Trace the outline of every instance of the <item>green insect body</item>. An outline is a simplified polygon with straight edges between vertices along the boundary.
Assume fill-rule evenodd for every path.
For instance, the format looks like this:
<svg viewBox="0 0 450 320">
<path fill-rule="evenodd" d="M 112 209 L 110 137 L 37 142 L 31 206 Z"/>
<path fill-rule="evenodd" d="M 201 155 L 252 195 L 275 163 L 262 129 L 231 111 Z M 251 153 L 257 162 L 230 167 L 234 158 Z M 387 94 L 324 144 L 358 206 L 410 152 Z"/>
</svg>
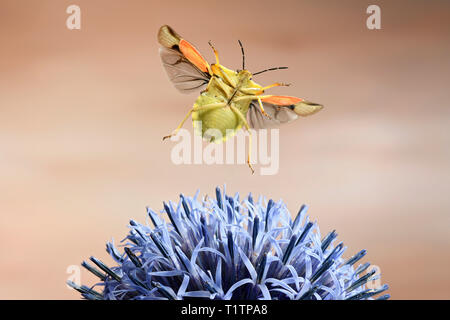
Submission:
<svg viewBox="0 0 450 320">
<path fill-rule="evenodd" d="M 216 58 L 216 63 L 210 65 L 202 56 L 195 47 L 175 32 L 171 27 L 163 25 L 158 32 L 158 40 L 161 45 L 160 50 L 160 56 L 169 78 L 177 89 L 184 93 L 190 93 L 205 87 L 186 116 L 175 130 L 170 135 L 163 137 L 163 140 L 175 136 L 188 118 L 192 117 L 195 132 L 210 142 L 221 143 L 241 129 L 264 128 L 289 122 L 301 117 L 309 116 L 321 110 L 324 106 L 293 96 L 265 95 L 265 89 L 286 85 L 282 83 L 275 83 L 264 87 L 252 81 L 252 76 L 268 71 L 287 68 L 285 67 L 270 68 L 253 74 L 245 69 L 245 57 L 243 48 L 240 42 L 243 59 L 242 70 L 236 71 L 227 68 L 219 63 L 218 53 L 210 43 Z M 247 160 L 250 169 L 254 172 L 250 162 L 251 138 L 250 133 Z"/>
<path fill-rule="evenodd" d="M 245 91 L 249 89 L 261 90 L 261 87 L 249 79 L 251 74 L 245 70 L 238 72 L 231 70 L 221 66 L 212 65 L 210 69 L 221 73 L 221 77 L 217 76 L 212 77 L 206 89 L 197 99 L 194 104 L 194 111 L 192 113 L 192 119 L 196 133 L 200 135 L 205 139 L 211 142 L 219 143 L 234 135 L 239 130 L 244 126 L 244 122 L 240 116 L 239 113 L 245 118 L 250 107 L 251 100 Z M 201 123 L 201 128 L 197 125 Z M 225 78 L 222 74 L 226 74 Z M 216 139 L 218 137 L 223 139 Z"/>
</svg>

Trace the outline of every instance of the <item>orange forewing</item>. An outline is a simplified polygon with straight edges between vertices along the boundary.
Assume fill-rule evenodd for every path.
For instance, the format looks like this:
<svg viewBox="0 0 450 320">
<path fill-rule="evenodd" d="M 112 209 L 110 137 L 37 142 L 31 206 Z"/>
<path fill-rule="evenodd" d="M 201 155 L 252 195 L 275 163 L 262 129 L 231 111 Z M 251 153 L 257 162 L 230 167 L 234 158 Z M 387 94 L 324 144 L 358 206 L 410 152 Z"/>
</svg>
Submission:
<svg viewBox="0 0 450 320">
<path fill-rule="evenodd" d="M 303 99 L 295 97 L 289 96 L 267 96 L 269 97 L 261 98 L 262 102 L 280 106 L 285 106 L 294 105 L 302 101 L 303 101 Z"/>
<path fill-rule="evenodd" d="M 206 73 L 208 72 L 208 63 L 201 55 L 196 49 L 195 47 L 185 40 L 181 39 L 179 43 L 179 48 L 183 55 L 193 64 L 202 71 Z"/>
</svg>

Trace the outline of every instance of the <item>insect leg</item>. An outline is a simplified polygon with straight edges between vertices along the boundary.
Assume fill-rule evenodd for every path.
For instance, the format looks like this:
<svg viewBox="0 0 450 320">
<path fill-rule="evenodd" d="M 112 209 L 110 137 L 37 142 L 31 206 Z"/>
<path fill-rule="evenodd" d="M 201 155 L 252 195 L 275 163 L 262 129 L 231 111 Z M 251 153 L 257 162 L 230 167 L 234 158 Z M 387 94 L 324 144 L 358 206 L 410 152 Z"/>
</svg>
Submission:
<svg viewBox="0 0 450 320">
<path fill-rule="evenodd" d="M 245 127 L 249 133 L 249 145 L 248 152 L 247 163 L 252 172 L 253 175 L 254 173 L 254 169 L 250 162 L 250 158 L 252 147 L 252 134 L 251 134 L 249 125 L 243 114 L 237 108 L 230 104 L 231 105 L 229 105 L 232 110 L 238 117 L 243 123 Z"/>
<path fill-rule="evenodd" d="M 258 97 L 258 100 L 257 98 L 259 106 L 262 113 L 264 115 L 270 119 L 271 119 L 270 115 L 265 112 L 262 102 L 260 97 Z"/>
<path fill-rule="evenodd" d="M 226 97 L 230 95 L 230 88 L 222 81 L 214 81 L 214 83 L 210 82 L 211 85 L 214 86 L 218 87 L 223 93 L 224 96 Z M 210 86 L 208 84 L 208 90 Z"/>
<path fill-rule="evenodd" d="M 168 135 L 163 137 L 163 142 L 164 140 L 176 135 L 181 128 L 192 113 L 193 111 L 193 107 L 187 114 L 185 117 L 179 125 L 173 132 L 172 134 Z"/>
<path fill-rule="evenodd" d="M 272 84 L 268 86 L 262 88 L 257 92 L 254 94 L 260 94 L 264 93 L 265 90 L 275 87 L 282 86 L 290 86 L 290 84 L 280 83 L 276 83 Z"/>
<path fill-rule="evenodd" d="M 214 52 L 214 53 L 216 60 L 216 65 L 219 65 L 219 59 L 218 52 L 212 44 L 210 40 L 208 43 Z"/>
<path fill-rule="evenodd" d="M 205 106 L 200 106 L 194 105 L 194 107 L 190 110 L 182 121 L 179 125 L 173 132 L 173 133 L 167 136 L 164 136 L 163 139 L 164 140 L 171 137 L 176 135 L 177 133 L 181 128 L 192 113 L 193 112 L 202 110 L 203 111 L 211 110 L 219 108 L 226 106 L 226 103 L 212 103 L 214 104 L 203 105 Z"/>
<path fill-rule="evenodd" d="M 228 83 L 234 88 L 236 87 L 236 83 L 224 72 L 223 71 L 222 67 L 219 62 L 219 54 L 218 52 L 210 41 L 208 43 L 211 47 L 213 49 L 216 61 L 216 63 L 215 64 L 211 66 L 211 69 L 212 73 L 226 80 L 227 84 Z"/>
</svg>

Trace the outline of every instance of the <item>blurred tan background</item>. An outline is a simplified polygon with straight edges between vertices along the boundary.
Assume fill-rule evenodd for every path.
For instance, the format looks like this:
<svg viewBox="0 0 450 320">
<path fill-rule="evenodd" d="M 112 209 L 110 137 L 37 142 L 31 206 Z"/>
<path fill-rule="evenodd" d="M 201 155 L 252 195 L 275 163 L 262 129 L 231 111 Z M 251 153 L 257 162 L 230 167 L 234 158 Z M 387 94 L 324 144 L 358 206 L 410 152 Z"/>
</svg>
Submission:
<svg viewBox="0 0 450 320">
<path fill-rule="evenodd" d="M 65 286 L 67 267 L 94 255 L 111 263 L 104 249 L 106 240 L 120 240 L 126 235 L 128 219 L 145 220 L 145 205 L 160 211 L 163 200 L 178 200 L 178 193 L 194 194 L 196 190 L 213 195 L 215 186 L 226 183 L 228 191 L 259 194 L 285 200 L 294 214 L 302 203 L 309 203 L 311 219 L 318 221 L 323 234 L 335 228 L 348 248 L 347 257 L 362 248 L 369 250 L 366 260 L 381 267 L 382 281 L 389 284 L 392 299 L 450 299 L 450 195 L 450 107 L 450 3 L 446 1 L 170 1 L 61 0 L 47 1 L 1 0 L 0 6 L 0 299 L 78 299 L 79 295 Z M 207 42 L 211 39 L 219 51 L 223 65 L 237 69 L 242 64 L 237 38 L 245 44 L 248 69 L 255 71 L 274 66 L 288 65 L 291 69 L 260 75 L 258 82 L 268 84 L 278 81 L 294 83 L 290 88 L 278 88 L 272 92 L 303 97 L 327 106 L 318 114 L 283 127 L 280 134 L 280 172 L 273 176 L 251 175 L 246 165 L 173 165 L 169 157 L 173 142 L 160 140 L 172 131 L 186 113 L 197 96 L 179 94 L 169 82 L 160 64 L 156 33 L 161 24 L 170 24 L 212 61 L 213 56 Z M 67 30 L 65 10 L 71 3 L 81 6 L 82 21 L 81 30 Z M 366 9 L 371 3 L 381 6 L 382 30 L 366 29 Z M 83 271 L 82 283 L 91 284 L 95 280 Z M 192 131 L 190 121 L 184 126 Z"/>
</svg>

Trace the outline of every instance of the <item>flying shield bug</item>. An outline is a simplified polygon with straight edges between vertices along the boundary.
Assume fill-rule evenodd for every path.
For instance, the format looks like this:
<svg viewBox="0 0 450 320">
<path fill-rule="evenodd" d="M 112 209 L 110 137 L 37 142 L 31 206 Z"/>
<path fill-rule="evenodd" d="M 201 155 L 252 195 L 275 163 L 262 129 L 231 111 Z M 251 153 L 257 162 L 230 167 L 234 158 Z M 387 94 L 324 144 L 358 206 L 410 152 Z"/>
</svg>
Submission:
<svg viewBox="0 0 450 320">
<path fill-rule="evenodd" d="M 203 57 L 194 46 L 177 34 L 171 27 L 163 25 L 158 32 L 158 41 L 161 45 L 160 50 L 161 59 L 169 78 L 177 89 L 184 93 L 202 90 L 194 104 L 178 127 L 169 135 L 164 137 L 163 140 L 177 134 L 190 115 L 195 123 L 201 122 L 201 128 L 197 128 L 196 132 L 209 141 L 219 143 L 231 136 L 243 127 L 248 130 L 252 128 L 266 128 L 292 121 L 301 116 L 308 116 L 321 110 L 324 106 L 296 97 L 290 96 L 268 95 L 264 93 L 269 88 L 288 85 L 281 83 L 275 83 L 264 87 L 254 82 L 251 77 L 264 72 L 279 69 L 286 69 L 286 67 L 270 68 L 253 74 L 245 68 L 245 57 L 242 45 L 239 41 L 242 50 L 243 62 L 242 70 L 235 71 L 227 68 L 220 64 L 217 50 L 210 44 L 215 54 L 216 62 L 210 65 Z M 248 167 L 254 172 L 250 162 L 251 144 L 251 135 L 250 133 L 247 161 Z M 220 133 L 221 139 L 216 139 L 217 136 L 209 134 L 211 128 Z"/>
</svg>

